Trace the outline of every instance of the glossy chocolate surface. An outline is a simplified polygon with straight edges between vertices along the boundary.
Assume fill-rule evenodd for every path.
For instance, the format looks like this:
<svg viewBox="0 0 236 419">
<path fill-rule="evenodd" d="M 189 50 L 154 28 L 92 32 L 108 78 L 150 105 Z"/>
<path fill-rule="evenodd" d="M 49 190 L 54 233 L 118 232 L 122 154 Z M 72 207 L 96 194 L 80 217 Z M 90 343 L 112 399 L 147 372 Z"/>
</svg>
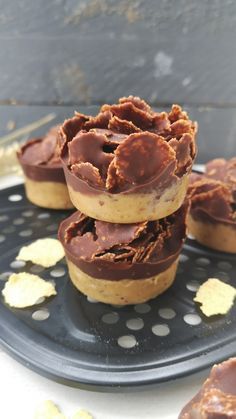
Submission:
<svg viewBox="0 0 236 419">
<path fill-rule="evenodd" d="M 45 136 L 46 137 L 32 139 L 26 142 L 20 149 L 17 154 L 18 158 L 23 170 L 25 175 L 32 180 L 39 181 L 47 181 L 65 183 L 65 178 L 64 173 L 59 155 L 59 149 L 57 141 L 58 139 L 58 131 L 59 127 L 57 126 L 51 128 Z"/>
<path fill-rule="evenodd" d="M 236 158 L 233 158 L 227 161 L 223 159 L 216 159 L 207 163 L 206 168 L 206 172 L 203 174 L 192 174 L 190 178 L 190 186 L 188 192 L 191 197 L 191 207 L 190 212 L 192 217 L 196 220 L 214 223 L 222 223 L 236 228 Z"/>
<path fill-rule="evenodd" d="M 206 380 L 198 394 L 186 405 L 179 416 L 179 419 L 236 419 L 236 358 L 233 358 L 218 365 L 215 365 L 212 369 L 209 378 Z"/>
<path fill-rule="evenodd" d="M 134 224 L 117 224 L 94 220 L 78 211 L 62 222 L 59 228 L 59 238 L 65 250 L 67 258 L 71 261 L 83 271 L 93 277 L 112 280 L 129 279 L 140 279 L 150 277 L 166 270 L 177 258 L 181 250 L 185 237 L 186 230 L 185 225 L 186 214 L 189 202 L 185 201 L 181 208 L 170 216 L 158 221 L 153 221 Z"/>
<path fill-rule="evenodd" d="M 160 188 L 160 194 L 166 187 L 170 186 L 185 174 L 190 172 L 196 154 L 195 139 L 197 124 L 191 121 L 186 113 L 177 105 L 173 105 L 171 111 L 158 113 L 153 111 L 146 102 L 136 97 L 130 96 L 126 98 L 121 98 L 118 104 L 102 106 L 98 115 L 93 117 L 76 113 L 74 117 L 65 121 L 60 130 L 61 155 L 68 184 L 75 190 L 95 194 L 99 191 L 115 194 L 119 193 L 146 192 L 158 187 Z"/>
</svg>

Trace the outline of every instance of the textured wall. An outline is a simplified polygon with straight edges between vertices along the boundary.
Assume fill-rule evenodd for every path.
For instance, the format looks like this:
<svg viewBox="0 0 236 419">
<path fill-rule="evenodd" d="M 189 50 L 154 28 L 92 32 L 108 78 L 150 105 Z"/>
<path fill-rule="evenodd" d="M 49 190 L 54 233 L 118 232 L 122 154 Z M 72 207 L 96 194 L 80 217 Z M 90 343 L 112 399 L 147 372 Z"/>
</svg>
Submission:
<svg viewBox="0 0 236 419">
<path fill-rule="evenodd" d="M 109 102 L 128 92 L 141 95 L 153 103 L 165 103 L 178 102 L 192 104 L 236 105 L 236 4 L 235 0 L 86 0 L 36 0 L 20 0 L 16 1 L 0 0 L 0 103 L 59 104 L 100 103 L 105 100 Z"/>
</svg>

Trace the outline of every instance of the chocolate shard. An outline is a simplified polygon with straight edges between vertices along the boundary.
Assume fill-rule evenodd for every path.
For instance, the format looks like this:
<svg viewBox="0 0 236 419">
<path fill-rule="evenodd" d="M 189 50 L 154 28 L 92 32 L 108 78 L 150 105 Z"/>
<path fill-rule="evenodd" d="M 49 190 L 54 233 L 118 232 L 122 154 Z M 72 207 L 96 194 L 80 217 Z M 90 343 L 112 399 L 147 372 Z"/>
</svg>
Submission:
<svg viewBox="0 0 236 419">
<path fill-rule="evenodd" d="M 115 105 L 104 105 L 101 109 L 105 111 L 109 110 L 114 116 L 116 116 L 121 119 L 131 121 L 134 125 L 143 130 L 151 129 L 152 128 L 153 120 L 153 116 L 149 113 L 137 107 L 131 102 L 126 102 L 121 104 Z"/>
<path fill-rule="evenodd" d="M 115 116 L 113 116 L 109 122 L 109 126 L 108 124 L 109 129 L 113 130 L 113 131 L 128 135 L 132 133 L 139 132 L 141 132 L 141 129 L 137 127 L 133 124 L 133 122 L 121 119 Z"/>
<path fill-rule="evenodd" d="M 146 228 L 147 222 L 136 224 L 125 224 L 109 223 L 101 221 L 95 221 L 96 234 L 98 238 L 98 241 L 103 249 L 110 249 L 116 245 L 126 245 L 130 243 L 138 237 L 144 230 Z"/>
<path fill-rule="evenodd" d="M 172 108 L 168 115 L 169 120 L 173 123 L 178 120 L 180 119 L 184 120 L 188 120 L 189 119 L 186 111 L 183 111 L 181 107 L 178 105 L 173 103 Z"/>
<path fill-rule="evenodd" d="M 111 112 L 107 111 L 106 111 L 98 114 L 97 116 L 93 117 L 89 117 L 89 120 L 85 122 L 83 127 L 85 130 L 89 130 L 92 128 L 104 128 L 104 129 L 108 127 L 109 122 L 112 117 L 112 116 Z"/>
<path fill-rule="evenodd" d="M 139 97 L 130 95 L 131 96 L 125 97 L 123 97 L 119 99 L 119 103 L 121 104 L 126 103 L 128 102 L 133 104 L 135 107 L 152 114 L 153 112 L 151 108 L 145 101 L 140 98 Z"/>
<path fill-rule="evenodd" d="M 69 155 L 69 164 L 73 165 L 77 163 L 89 163 L 99 170 L 102 177 L 106 177 L 108 167 L 114 157 L 112 150 L 108 150 L 108 152 L 103 151 L 107 145 L 107 139 L 105 135 L 94 132 L 93 131 L 89 132 L 80 131 L 73 139 L 68 145 Z"/>
<path fill-rule="evenodd" d="M 77 112 L 76 112 L 74 117 L 70 119 L 65 120 L 59 131 L 60 138 L 59 143 L 62 150 L 66 143 L 66 142 L 71 141 L 76 135 L 80 130 L 82 130 L 84 125 L 86 121 L 88 121 L 90 117 Z"/>
<path fill-rule="evenodd" d="M 193 149 L 193 142 L 194 144 L 193 138 L 190 134 L 186 133 L 178 140 L 175 138 L 171 139 L 168 144 L 173 148 L 176 154 L 177 164 L 176 172 L 175 172 L 177 176 L 181 177 L 184 173 L 188 171 L 192 164 L 192 161 L 195 156 L 195 149 Z"/>
<path fill-rule="evenodd" d="M 179 419 L 236 419 L 236 358 L 232 358 L 222 363 L 214 366 L 211 371 L 209 378 L 204 383 L 201 389 L 197 395 L 184 407 L 179 416 Z"/>
<path fill-rule="evenodd" d="M 175 161 L 176 156 L 174 151 L 163 138 L 155 134 L 148 132 L 141 132 L 143 133 L 132 134 L 121 144 L 118 147 L 115 152 L 114 164 L 117 170 L 118 175 L 129 183 L 134 184 L 142 183 L 154 177 L 158 178 L 163 172 L 168 165 Z"/>
<path fill-rule="evenodd" d="M 76 163 L 71 166 L 71 172 L 76 176 L 77 176 L 83 180 L 85 180 L 90 184 L 96 187 L 103 187 L 105 183 L 103 179 L 102 179 L 98 169 L 95 167 L 90 163 L 86 162 L 87 163 Z"/>
<path fill-rule="evenodd" d="M 180 119 L 171 124 L 170 128 L 171 130 L 171 136 L 175 138 L 178 137 L 179 137 L 186 133 L 193 133 L 191 132 L 195 131 L 195 125 L 194 127 L 192 121 L 188 120 Z"/>
<path fill-rule="evenodd" d="M 163 135 L 165 136 L 170 134 L 171 130 L 170 125 L 170 121 L 166 112 L 162 112 L 160 113 L 155 113 L 154 117 L 153 118 L 153 131 L 159 135 Z"/>
</svg>

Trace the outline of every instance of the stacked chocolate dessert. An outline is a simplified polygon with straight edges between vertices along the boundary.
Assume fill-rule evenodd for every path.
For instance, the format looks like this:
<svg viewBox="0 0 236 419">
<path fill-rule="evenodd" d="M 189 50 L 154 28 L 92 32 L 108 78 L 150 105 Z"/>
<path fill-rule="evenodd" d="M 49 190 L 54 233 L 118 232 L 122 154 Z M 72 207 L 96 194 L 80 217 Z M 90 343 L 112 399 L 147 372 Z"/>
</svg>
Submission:
<svg viewBox="0 0 236 419">
<path fill-rule="evenodd" d="M 188 180 L 196 153 L 195 138 L 197 127 L 179 106 L 174 105 L 169 113 L 165 112 L 158 113 L 153 111 L 146 102 L 135 96 L 119 99 L 119 104 L 103 106 L 97 116 L 93 117 L 77 113 L 70 119 L 65 121 L 60 130 L 60 154 L 71 200 L 78 211 L 61 223 L 59 230 L 59 238 L 65 249 L 71 280 L 80 291 L 90 297 L 105 303 L 126 305 L 144 302 L 159 295 L 171 285 L 175 277 L 179 254 L 185 238 L 185 222 L 188 203 L 184 201 L 188 184 Z"/>
</svg>

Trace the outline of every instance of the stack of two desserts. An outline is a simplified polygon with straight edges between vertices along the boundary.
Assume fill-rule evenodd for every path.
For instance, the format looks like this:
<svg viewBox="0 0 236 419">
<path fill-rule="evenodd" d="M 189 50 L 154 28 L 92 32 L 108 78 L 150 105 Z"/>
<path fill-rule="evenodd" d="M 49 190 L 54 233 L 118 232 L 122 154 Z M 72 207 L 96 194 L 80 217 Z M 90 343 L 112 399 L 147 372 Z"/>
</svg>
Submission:
<svg viewBox="0 0 236 419">
<path fill-rule="evenodd" d="M 73 118 L 66 120 L 60 130 L 60 155 L 71 200 L 78 211 L 62 222 L 59 229 L 59 238 L 65 250 L 71 280 L 80 291 L 89 297 L 105 303 L 124 305 L 144 302 L 164 292 L 174 281 L 180 251 L 185 238 L 185 220 L 188 205 L 185 199 L 189 176 L 195 155 L 195 144 L 196 124 L 192 122 L 179 106 L 174 105 L 169 113 L 164 112 L 156 113 L 141 99 L 135 97 L 121 98 L 117 105 L 104 105 L 96 117 L 76 113 Z"/>
</svg>

